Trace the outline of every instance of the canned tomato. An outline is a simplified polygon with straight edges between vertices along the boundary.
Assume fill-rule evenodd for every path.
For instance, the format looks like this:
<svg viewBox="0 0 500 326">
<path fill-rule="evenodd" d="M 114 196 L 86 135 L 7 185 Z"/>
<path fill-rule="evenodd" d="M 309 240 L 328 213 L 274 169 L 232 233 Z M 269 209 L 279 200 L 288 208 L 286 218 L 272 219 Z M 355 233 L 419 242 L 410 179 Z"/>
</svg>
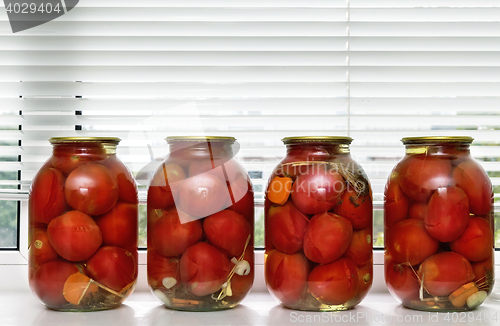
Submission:
<svg viewBox="0 0 500 326">
<path fill-rule="evenodd" d="M 372 196 L 370 184 L 364 170 L 351 158 L 349 145 L 353 139 L 347 137 L 290 137 L 282 139 L 288 150 L 285 157 L 274 170 L 270 177 L 266 191 L 265 208 L 265 275 L 268 290 L 282 305 L 292 309 L 316 311 L 333 311 L 350 309 L 359 303 L 367 294 L 371 286 L 373 277 L 372 240 Z"/>
<path fill-rule="evenodd" d="M 132 293 L 137 276 L 138 195 L 134 178 L 125 166 L 116 156 L 116 147 L 121 139 L 115 138 L 86 138 L 82 137 L 64 138 L 50 138 L 53 149 L 53 153 L 34 177 L 31 188 L 29 202 L 29 283 L 34 294 L 43 304 L 52 309 L 64 311 L 88 311 L 108 309 L 118 306 Z"/>
<path fill-rule="evenodd" d="M 148 282 L 152 291 L 166 307 L 179 310 L 207 311 L 231 308 L 239 304 L 250 290 L 254 279 L 254 234 L 254 203 L 253 192 L 249 176 L 240 164 L 234 159 L 233 148 L 235 141 L 234 137 L 167 137 L 170 150 L 170 154 L 157 170 L 148 188 Z"/>
<path fill-rule="evenodd" d="M 492 184 L 486 173 L 470 154 L 469 147 L 473 140 L 469 137 L 412 137 L 401 139 L 406 148 L 406 154 L 393 170 L 386 185 L 384 207 L 385 245 L 385 275 L 386 283 L 393 296 L 408 308 L 430 311 L 462 311 L 474 309 L 484 301 L 492 289 L 494 278 L 493 232 L 494 232 Z"/>
</svg>

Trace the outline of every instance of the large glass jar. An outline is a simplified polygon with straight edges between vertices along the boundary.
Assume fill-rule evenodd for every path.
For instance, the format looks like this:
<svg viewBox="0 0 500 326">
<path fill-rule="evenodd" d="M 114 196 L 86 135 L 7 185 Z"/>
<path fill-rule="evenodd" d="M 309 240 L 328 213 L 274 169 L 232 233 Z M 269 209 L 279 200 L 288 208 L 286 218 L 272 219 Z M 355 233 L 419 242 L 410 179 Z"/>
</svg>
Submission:
<svg viewBox="0 0 500 326">
<path fill-rule="evenodd" d="M 265 276 L 268 290 L 283 306 L 297 310 L 326 311 L 347 310 L 358 304 L 367 294 L 371 286 L 373 277 L 372 230 L 372 196 L 370 184 L 364 170 L 351 158 L 349 145 L 353 139 L 346 137 L 287 137 L 282 140 L 287 148 L 286 156 L 278 165 L 270 176 L 266 192 L 265 207 Z"/>
<path fill-rule="evenodd" d="M 74 137 L 70 138 L 50 138 L 54 152 L 34 177 L 31 188 L 29 202 L 29 281 L 31 289 L 37 298 L 49 308 L 64 311 L 90 311 L 114 308 L 122 303 L 133 291 L 137 276 L 138 195 L 134 178 L 125 166 L 116 156 L 116 147 L 121 139 L 115 138 L 95 138 Z"/>
<path fill-rule="evenodd" d="M 166 307 L 179 310 L 207 311 L 231 308 L 239 304 L 249 291 L 254 281 L 254 206 L 252 186 L 248 175 L 240 164 L 234 159 L 233 150 L 235 139 L 231 137 L 167 137 L 170 150 L 170 154 L 157 170 L 148 188 L 148 253 L 147 262 L 148 282 L 153 293 Z"/>
<path fill-rule="evenodd" d="M 390 176 L 385 189 L 384 215 L 385 237 L 385 275 L 386 283 L 392 295 L 406 307 L 414 309 L 430 311 L 463 311 L 473 309 L 483 302 L 492 289 L 494 278 L 493 234 L 494 230 L 492 185 L 485 171 L 470 155 L 469 146 L 473 139 L 469 137 L 412 137 L 401 139 L 406 148 L 406 155 L 396 166 Z"/>
</svg>

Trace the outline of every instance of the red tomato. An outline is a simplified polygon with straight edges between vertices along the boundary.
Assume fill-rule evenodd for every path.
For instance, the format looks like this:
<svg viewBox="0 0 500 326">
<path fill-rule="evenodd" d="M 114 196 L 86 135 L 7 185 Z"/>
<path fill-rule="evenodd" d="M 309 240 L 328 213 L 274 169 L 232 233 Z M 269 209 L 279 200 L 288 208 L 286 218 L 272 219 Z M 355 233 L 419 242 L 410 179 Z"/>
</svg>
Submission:
<svg viewBox="0 0 500 326">
<path fill-rule="evenodd" d="M 203 242 L 199 242 L 188 248 L 182 256 L 179 263 L 180 269 L 181 280 L 188 285 L 190 291 L 193 295 L 202 296 L 208 295 L 214 293 L 219 290 L 226 281 L 232 266 L 226 255 L 210 244 Z"/>
<path fill-rule="evenodd" d="M 305 214 L 315 214 L 325 212 L 333 208 L 340 198 L 340 196 L 345 189 L 345 182 L 343 177 L 337 171 L 333 170 L 328 171 L 316 168 L 312 168 L 305 174 L 299 175 L 293 184 L 292 188 L 291 197 L 296 207 Z"/>
<path fill-rule="evenodd" d="M 338 215 L 327 212 L 322 214 L 318 214 L 312 217 L 305 231 L 303 245 L 304 253 L 309 260 L 322 264 L 326 264 L 334 261 L 341 257 L 348 247 L 353 233 L 351 223 L 346 219 Z"/>
<path fill-rule="evenodd" d="M 473 281 L 477 284 L 482 284 L 480 283 L 486 282 L 486 284 L 490 283 L 487 289 L 488 292 L 492 290 L 492 285 L 488 279 L 488 274 L 492 278 L 494 274 L 494 270 L 493 255 L 494 251 L 492 250 L 490 255 L 487 259 L 480 261 L 471 263 L 471 264 L 475 277 Z"/>
<path fill-rule="evenodd" d="M 89 163 L 76 168 L 68 177 L 65 184 L 65 194 L 66 200 L 71 207 L 75 209 L 83 212 L 89 215 L 100 215 L 106 213 L 114 206 L 118 199 L 119 193 L 117 181 L 108 168 L 103 165 L 95 163 Z"/>
<path fill-rule="evenodd" d="M 309 264 L 304 255 L 300 252 L 290 255 L 281 252 L 277 250 L 274 250 L 267 253 L 267 256 L 265 262 L 265 277 L 267 285 L 271 293 L 281 301 L 286 306 L 292 306 L 297 303 L 305 292 L 307 287 L 307 278 L 309 271 Z"/>
<path fill-rule="evenodd" d="M 362 265 L 368 262 L 372 257 L 373 250 L 372 241 L 372 237 L 373 231 L 371 227 L 360 230 L 357 230 L 353 232 L 351 240 L 347 249 L 343 256 L 350 258 L 358 265 Z"/>
<path fill-rule="evenodd" d="M 81 144 L 85 147 L 77 147 L 73 144 L 62 145 L 60 144 L 56 145 L 53 156 L 51 158 L 51 162 L 53 166 L 67 176 L 78 167 L 93 161 L 97 161 L 104 160 L 107 156 L 106 151 L 99 143 L 97 146 L 93 146 L 87 143 L 88 144 Z"/>
<path fill-rule="evenodd" d="M 409 212 L 409 218 L 422 220 L 426 220 L 425 219 L 428 213 L 428 203 L 422 202 L 414 202 L 410 205 Z"/>
<path fill-rule="evenodd" d="M 324 304 L 331 305 L 340 305 L 345 303 L 355 296 L 358 293 L 359 283 L 358 269 L 354 261 L 349 258 L 342 258 L 325 265 L 320 265 L 314 268 L 310 273 L 308 278 L 309 288 L 312 295 L 319 301 Z"/>
<path fill-rule="evenodd" d="M 419 276 L 423 281 L 424 288 L 432 295 L 439 296 L 447 296 L 460 287 L 460 286 L 472 281 L 475 277 L 472 267 L 468 260 L 464 257 L 454 252 L 443 252 L 434 255 L 426 259 L 420 266 L 418 273 Z"/>
<path fill-rule="evenodd" d="M 37 228 L 33 231 L 33 235 L 30 243 L 29 252 L 30 271 L 35 270 L 40 266 L 49 261 L 57 259 L 57 253 L 54 249 L 50 243 L 46 230 L 42 228 Z"/>
<path fill-rule="evenodd" d="M 57 260 L 52 260 L 40 266 L 34 273 L 33 279 L 31 280 L 30 285 L 36 296 L 48 307 L 54 309 L 60 309 L 64 305 L 68 302 L 64 299 L 63 292 L 64 283 L 71 274 L 78 272 L 78 267 L 74 264 Z"/>
<path fill-rule="evenodd" d="M 225 204 L 228 208 L 242 215 L 246 218 L 249 223 L 253 224 L 254 218 L 254 194 L 252 186 L 249 180 L 245 177 L 238 177 L 235 181 L 231 182 L 228 186 L 229 193 L 233 195 L 229 197 L 230 201 Z"/>
<path fill-rule="evenodd" d="M 420 283 L 416 274 L 416 268 L 415 271 L 408 265 L 396 263 L 389 258 L 385 263 L 385 279 L 388 289 L 393 295 L 401 300 L 403 304 L 407 304 L 411 301 L 419 298 Z"/>
<path fill-rule="evenodd" d="M 223 252 L 228 254 L 229 258 L 235 257 L 238 258 L 244 251 L 246 242 L 251 233 L 251 226 L 243 216 L 231 210 L 224 210 L 204 218 L 203 226 L 203 230 L 208 242 Z"/>
<path fill-rule="evenodd" d="M 102 244 L 108 246 L 117 246 L 126 249 L 130 248 L 137 244 L 138 220 L 138 214 L 137 205 L 128 203 L 118 202 L 110 211 L 96 218 L 95 220 L 102 234 Z"/>
<path fill-rule="evenodd" d="M 92 218 L 86 214 L 79 211 L 70 211 L 52 220 L 48 226 L 47 231 L 50 242 L 58 254 L 65 259 L 71 261 L 85 261 L 93 255 L 102 244 L 102 235 L 98 226 Z"/>
<path fill-rule="evenodd" d="M 156 172 L 148 189 L 148 197 L 147 201 L 148 207 L 156 209 L 165 209 L 174 205 L 175 201 L 173 192 L 178 196 L 178 188 L 181 183 L 186 177 L 185 171 L 180 165 L 173 163 L 165 164 L 163 163 Z"/>
<path fill-rule="evenodd" d="M 468 222 L 467 226 L 465 230 L 458 239 L 450 243 L 451 250 L 463 256 L 470 261 L 479 261 L 487 259 L 492 254 L 493 242 L 493 238 L 492 229 L 487 220 L 479 217 L 471 217 Z"/>
<path fill-rule="evenodd" d="M 203 234 L 201 221 L 196 220 L 186 223 L 180 223 L 179 215 L 187 214 L 182 211 L 173 208 L 163 212 L 163 215 L 148 227 L 148 233 L 153 246 L 158 253 L 164 256 L 169 257 L 180 255 L 185 252 L 186 249 L 200 240 Z"/>
<path fill-rule="evenodd" d="M 175 257 L 165 257 L 159 254 L 152 248 L 148 248 L 147 257 L 147 269 L 148 283 L 153 289 L 164 288 L 163 280 L 166 278 L 174 278 L 177 283 L 173 286 L 180 284 L 179 258 Z"/>
<path fill-rule="evenodd" d="M 179 200 L 181 208 L 189 214 L 196 217 L 205 217 L 215 213 L 225 208 L 225 204 L 228 200 L 230 198 L 226 183 L 216 176 L 209 173 L 204 173 L 189 178 L 183 181 L 179 190 Z"/>
<path fill-rule="evenodd" d="M 123 202 L 134 204 L 138 204 L 138 196 L 137 189 L 134 177 L 126 167 L 118 158 L 112 157 L 101 163 L 109 168 L 112 174 L 117 180 L 119 190 L 119 194 L 118 201 Z"/>
<path fill-rule="evenodd" d="M 373 281 L 373 262 L 371 261 L 363 265 L 358 266 L 358 281 L 359 287 L 356 295 L 349 303 L 351 306 L 359 304 L 367 295 L 372 285 Z"/>
<path fill-rule="evenodd" d="M 60 215 L 64 212 L 66 205 L 64 194 L 64 177 L 61 172 L 53 168 L 49 168 L 45 169 L 42 169 L 35 177 L 31 186 L 29 208 L 34 223 L 42 223 L 47 224 L 54 218 Z"/>
<path fill-rule="evenodd" d="M 289 201 L 282 206 L 272 206 L 268 211 L 266 230 L 267 230 L 267 235 L 276 249 L 288 254 L 292 254 L 302 249 L 304 234 L 309 219 L 293 205 L 292 201 Z"/>
<path fill-rule="evenodd" d="M 353 187 L 349 186 L 344 192 L 341 197 L 340 204 L 333 208 L 333 212 L 344 217 L 350 221 L 354 229 L 363 229 L 370 226 L 372 222 L 373 208 L 371 194 L 362 196 L 358 195 Z"/>
<path fill-rule="evenodd" d="M 385 241 L 386 249 L 393 259 L 395 263 L 408 263 L 413 266 L 418 265 L 428 257 L 436 253 L 439 247 L 439 242 L 431 236 L 429 234 L 426 230 L 423 221 L 415 219 L 406 219 L 396 224 L 387 232 Z"/>
<path fill-rule="evenodd" d="M 402 220 L 406 219 L 408 215 L 408 210 L 410 205 L 410 201 L 401 189 L 398 182 L 397 173 L 393 173 L 390 178 L 385 188 L 384 199 L 384 221 L 386 230 L 390 229 L 394 225 Z"/>
<path fill-rule="evenodd" d="M 255 271 L 254 256 L 253 246 L 247 248 L 244 258 L 250 265 L 250 271 L 248 275 L 242 275 L 234 274 L 231 280 L 232 297 L 225 297 L 229 301 L 236 302 L 240 302 L 249 292 L 253 284 L 254 280 Z"/>
<path fill-rule="evenodd" d="M 122 248 L 113 246 L 102 246 L 87 262 L 87 271 L 89 276 L 96 281 L 115 291 L 119 292 L 126 286 L 135 281 L 137 270 L 137 262 L 131 252 Z"/>
<path fill-rule="evenodd" d="M 439 188 L 432 196 L 428 205 L 428 213 L 424 221 L 426 229 L 434 238 L 442 242 L 448 242 L 456 240 L 464 231 L 467 226 L 469 218 L 469 205 L 467 197 L 462 189 L 452 186 Z"/>
<path fill-rule="evenodd" d="M 469 200 L 470 212 L 476 215 L 486 215 L 492 209 L 493 197 L 493 191 L 491 182 L 483 168 L 473 160 L 468 160 L 461 163 L 453 170 L 452 177 L 455 182 L 457 187 L 463 189 Z"/>
<path fill-rule="evenodd" d="M 442 159 L 428 156 L 424 154 L 407 156 L 400 164 L 399 169 L 399 183 L 403 192 L 413 200 L 422 201 L 427 201 L 432 194 L 432 192 L 440 187 L 445 187 L 450 183 L 451 171 L 451 162 L 447 159 Z"/>
</svg>

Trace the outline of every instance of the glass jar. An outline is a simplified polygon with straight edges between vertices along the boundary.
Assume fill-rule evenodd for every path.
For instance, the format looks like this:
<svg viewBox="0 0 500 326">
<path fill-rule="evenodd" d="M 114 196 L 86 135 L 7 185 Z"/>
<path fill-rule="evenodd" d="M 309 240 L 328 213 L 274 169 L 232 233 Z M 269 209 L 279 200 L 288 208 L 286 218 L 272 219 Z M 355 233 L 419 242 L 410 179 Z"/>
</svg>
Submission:
<svg viewBox="0 0 500 326">
<path fill-rule="evenodd" d="M 473 139 L 469 137 L 411 137 L 401 139 L 406 148 L 406 154 L 393 170 L 389 178 L 385 189 L 384 212 L 385 244 L 385 275 L 386 283 L 392 295 L 406 307 L 419 310 L 432 311 L 464 311 L 473 309 L 483 302 L 492 289 L 494 278 L 493 234 L 494 230 L 492 185 L 485 171 L 470 155 L 469 146 Z"/>
<path fill-rule="evenodd" d="M 315 311 L 333 311 L 350 309 L 359 303 L 367 294 L 371 286 L 373 278 L 372 221 L 373 212 L 371 187 L 365 172 L 351 157 L 349 145 L 353 139 L 347 137 L 289 137 L 282 139 L 288 151 L 285 157 L 274 170 L 270 177 L 266 191 L 265 206 L 265 277 L 268 290 L 283 306 L 293 309 Z"/>
<path fill-rule="evenodd" d="M 170 154 L 157 170 L 148 188 L 148 246 L 147 269 L 149 286 L 158 299 L 167 307 L 178 310 L 207 311 L 232 308 L 239 304 L 250 290 L 254 279 L 254 209 L 253 192 L 249 176 L 238 162 L 234 159 L 233 150 L 235 139 L 231 137 L 167 137 L 170 150 Z"/>
<path fill-rule="evenodd" d="M 120 305 L 133 291 L 137 276 L 138 194 L 134 178 L 125 166 L 116 156 L 116 147 L 121 139 L 115 138 L 91 138 L 77 137 L 67 138 L 59 137 L 49 139 L 54 149 L 52 155 L 34 177 L 31 187 L 29 201 L 29 284 L 35 296 L 49 308 L 62 311 L 89 311 L 109 309 Z"/>
</svg>

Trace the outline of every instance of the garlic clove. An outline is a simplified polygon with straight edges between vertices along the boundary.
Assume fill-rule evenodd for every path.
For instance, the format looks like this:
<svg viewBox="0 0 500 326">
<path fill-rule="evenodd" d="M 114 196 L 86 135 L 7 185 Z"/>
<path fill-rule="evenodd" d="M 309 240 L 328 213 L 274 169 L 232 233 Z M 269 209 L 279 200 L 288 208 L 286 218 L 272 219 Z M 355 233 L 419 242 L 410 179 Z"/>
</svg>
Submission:
<svg viewBox="0 0 500 326">
<path fill-rule="evenodd" d="M 229 280 L 226 288 L 226 296 L 232 296 L 232 292 L 231 283 Z"/>
<path fill-rule="evenodd" d="M 249 274 L 251 269 L 250 265 L 247 260 L 242 260 L 237 263 L 235 268 L 234 271 L 237 274 L 241 276 L 245 276 Z"/>
<path fill-rule="evenodd" d="M 164 277 L 162 281 L 163 286 L 167 289 L 169 289 L 176 285 L 177 284 L 177 280 L 175 278 L 171 277 Z"/>
<path fill-rule="evenodd" d="M 467 298 L 467 306 L 472 309 L 476 308 L 477 307 L 483 303 L 487 297 L 487 292 L 485 291 L 479 291 L 471 295 Z"/>
</svg>

